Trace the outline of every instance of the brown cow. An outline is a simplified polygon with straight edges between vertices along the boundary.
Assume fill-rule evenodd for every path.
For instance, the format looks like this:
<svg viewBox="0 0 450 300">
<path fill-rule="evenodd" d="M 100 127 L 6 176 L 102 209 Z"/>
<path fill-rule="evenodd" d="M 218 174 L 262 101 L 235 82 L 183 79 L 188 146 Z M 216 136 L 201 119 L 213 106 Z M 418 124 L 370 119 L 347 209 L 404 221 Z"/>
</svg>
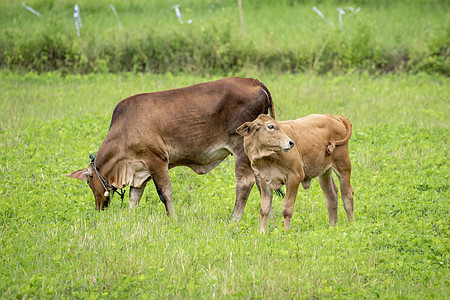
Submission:
<svg viewBox="0 0 450 300">
<path fill-rule="evenodd" d="M 348 142 L 352 133 L 352 126 L 349 120 L 341 116 L 323 115 L 314 114 L 306 117 L 291 121 L 278 122 L 266 115 L 261 115 L 252 122 L 246 122 L 237 129 L 238 133 L 244 137 L 244 149 L 250 160 L 253 169 L 260 180 L 261 204 L 260 214 L 261 222 L 260 232 L 265 232 L 267 224 L 267 219 L 272 209 L 273 190 L 278 190 L 286 184 L 286 196 L 283 202 L 284 229 L 289 230 L 299 184 L 302 183 L 304 189 L 308 189 L 313 178 L 318 177 L 320 185 L 324 193 L 328 209 L 330 226 L 334 226 L 337 221 L 338 189 L 332 177 L 332 169 L 339 177 L 342 198 L 349 222 L 353 220 L 353 190 L 350 184 L 351 168 L 348 147 Z"/>
<path fill-rule="evenodd" d="M 169 216 L 173 217 L 173 206 L 171 186 L 168 169 L 178 166 L 187 166 L 198 174 L 204 174 L 212 170 L 230 154 L 235 155 L 236 200 L 232 216 L 232 220 L 240 220 L 250 192 L 255 181 L 255 177 L 243 148 L 243 138 L 236 132 L 236 128 L 244 122 L 254 120 L 258 115 L 269 111 L 274 116 L 272 99 L 270 93 L 262 83 L 255 79 L 232 77 L 182 88 L 158 92 L 134 95 L 121 101 L 114 110 L 109 131 L 97 153 L 87 168 L 76 171 L 66 176 L 87 181 L 94 194 L 97 210 L 106 208 L 110 200 L 110 192 L 130 185 L 130 208 L 137 207 L 141 198 L 146 184 L 152 179 Z"/>
</svg>

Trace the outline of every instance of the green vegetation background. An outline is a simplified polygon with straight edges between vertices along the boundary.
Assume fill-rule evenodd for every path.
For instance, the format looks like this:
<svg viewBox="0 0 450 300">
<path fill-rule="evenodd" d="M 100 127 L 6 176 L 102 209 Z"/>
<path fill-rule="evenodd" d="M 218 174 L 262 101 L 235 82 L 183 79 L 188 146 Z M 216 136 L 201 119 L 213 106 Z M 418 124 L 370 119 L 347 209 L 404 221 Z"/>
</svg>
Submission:
<svg viewBox="0 0 450 300">
<path fill-rule="evenodd" d="M 28 5 L 43 13 L 40 20 L 15 1 L 0 2 L 0 216 L 0 299 L 46 298 L 67 299 L 182 298 L 249 298 L 282 299 L 354 298 L 449 299 L 449 141 L 450 81 L 448 77 L 449 28 L 448 3 L 443 1 L 243 1 L 246 35 L 242 35 L 236 1 L 95 1 L 79 1 L 83 25 L 80 39 L 75 35 L 72 1 L 26 1 Z M 199 176 L 185 167 L 171 170 L 176 220 L 170 223 L 153 185 L 149 184 L 138 210 L 129 212 L 127 196 L 122 209 L 116 197 L 109 209 L 100 213 L 95 211 L 92 193 L 85 183 L 66 178 L 65 174 L 88 165 L 88 153 L 96 153 L 107 132 L 112 112 L 119 100 L 136 93 L 164 90 L 220 78 L 227 75 L 259 78 L 273 94 L 277 119 L 293 119 L 312 113 L 333 113 L 349 117 L 353 124 L 350 153 L 353 166 L 352 181 L 355 191 L 355 222 L 348 224 L 341 203 L 337 227 L 329 228 L 325 201 L 316 180 L 308 191 L 299 190 L 290 232 L 284 232 L 280 198 L 274 200 L 274 219 L 270 222 L 267 235 L 259 236 L 259 197 L 256 187 L 251 194 L 242 220 L 238 225 L 228 221 L 234 204 L 234 166 L 232 156 L 207 175 Z M 343 16 L 344 32 L 338 24 L 336 7 L 362 7 L 358 14 Z M 171 6 L 180 2 L 184 20 L 193 19 L 192 24 L 179 24 Z M 331 27 L 311 9 L 315 5 L 335 24 Z M 120 30 L 109 6 L 115 4 L 123 25 Z"/>
<path fill-rule="evenodd" d="M 171 72 L 175 73 L 190 72 L 201 74 L 218 73 L 229 74 L 249 65 L 270 70 L 296 72 L 311 70 L 321 73 L 364 69 L 374 73 L 394 71 L 425 72 L 449 75 L 450 33 L 449 2 L 444 0 L 319 1 L 271 0 L 243 0 L 245 27 L 245 36 L 241 27 L 237 0 L 125 1 L 92 1 L 88 0 L 72 1 L 53 1 L 33 0 L 25 2 L 42 14 L 40 19 L 22 7 L 22 2 L 8 0 L 0 2 L 0 68 L 42 72 L 54 70 L 73 73 L 139 71 L 158 73 Z M 82 23 L 79 38 L 76 33 L 73 15 L 75 2 L 79 4 Z M 343 29 L 339 24 L 337 7 L 362 8 L 357 14 L 347 10 L 343 18 Z M 179 24 L 172 6 L 179 3 L 185 24 Z M 323 20 L 312 10 L 315 5 L 333 25 Z M 115 6 L 123 27 L 119 27 L 110 5 Z"/>
</svg>

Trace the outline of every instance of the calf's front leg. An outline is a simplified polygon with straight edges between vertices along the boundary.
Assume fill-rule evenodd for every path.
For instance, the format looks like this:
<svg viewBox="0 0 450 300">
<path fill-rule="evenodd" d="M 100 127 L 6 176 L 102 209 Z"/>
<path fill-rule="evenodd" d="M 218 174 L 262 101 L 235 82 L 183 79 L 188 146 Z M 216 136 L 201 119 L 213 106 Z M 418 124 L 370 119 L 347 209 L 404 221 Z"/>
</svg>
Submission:
<svg viewBox="0 0 450 300">
<path fill-rule="evenodd" d="M 269 186 L 264 180 L 259 180 L 260 184 L 261 208 L 260 206 L 260 233 L 265 233 L 266 231 L 268 218 L 272 212 L 273 191 Z"/>
<path fill-rule="evenodd" d="M 286 184 L 286 196 L 283 202 L 282 209 L 282 211 L 284 219 L 284 230 L 287 231 L 290 229 L 290 222 L 293 214 L 295 201 L 298 191 L 299 185 L 301 181 L 300 177 L 296 177 L 294 178 L 288 179 L 287 183 Z"/>
<path fill-rule="evenodd" d="M 231 216 L 231 220 L 238 222 L 241 220 L 249 195 L 253 186 L 255 182 L 255 176 L 247 156 L 246 155 L 242 149 L 241 153 L 235 153 L 235 166 L 236 188 L 236 199 L 234 208 Z"/>
</svg>

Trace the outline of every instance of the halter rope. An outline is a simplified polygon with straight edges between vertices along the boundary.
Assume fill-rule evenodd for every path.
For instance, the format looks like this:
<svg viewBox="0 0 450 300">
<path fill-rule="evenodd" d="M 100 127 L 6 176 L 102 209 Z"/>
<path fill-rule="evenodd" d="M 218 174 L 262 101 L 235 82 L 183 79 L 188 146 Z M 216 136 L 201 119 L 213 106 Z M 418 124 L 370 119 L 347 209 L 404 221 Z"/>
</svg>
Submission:
<svg viewBox="0 0 450 300">
<path fill-rule="evenodd" d="M 91 159 L 91 163 L 103 186 L 105 190 L 105 196 L 109 196 L 111 189 L 113 192 L 113 194 L 116 193 L 121 197 L 121 209 L 123 205 L 123 201 L 125 194 L 126 191 L 122 189 L 121 188 L 119 193 L 118 189 L 110 185 L 107 181 L 99 172 L 95 164 L 95 156 L 91 154 L 89 154 L 89 158 Z"/>
</svg>

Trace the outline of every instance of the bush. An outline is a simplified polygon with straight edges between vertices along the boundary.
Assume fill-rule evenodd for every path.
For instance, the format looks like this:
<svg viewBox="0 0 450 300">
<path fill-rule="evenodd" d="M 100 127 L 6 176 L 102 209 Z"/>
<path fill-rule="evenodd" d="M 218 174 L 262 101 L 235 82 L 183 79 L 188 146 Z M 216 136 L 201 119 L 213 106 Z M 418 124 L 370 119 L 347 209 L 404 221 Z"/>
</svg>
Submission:
<svg viewBox="0 0 450 300">
<path fill-rule="evenodd" d="M 1 4 L 4 15 L 0 24 L 4 30 L 0 35 L 0 67 L 4 69 L 45 72 L 55 70 L 72 73 L 137 71 L 161 73 L 167 72 L 222 73 L 233 73 L 248 65 L 252 65 L 277 71 L 300 72 L 311 69 L 320 73 L 332 72 L 342 72 L 355 69 L 376 72 L 404 71 L 449 74 L 449 36 L 450 28 L 444 12 L 448 5 L 445 1 L 419 1 L 414 6 L 400 1 L 358 2 L 362 8 L 360 13 L 344 15 L 344 31 L 336 19 L 336 8 L 343 5 L 338 1 L 276 3 L 270 0 L 265 3 L 244 2 L 247 34 L 242 33 L 236 1 L 184 1 L 181 7 L 184 19 L 194 18 L 192 24 L 180 24 L 170 6 L 161 0 L 151 4 L 138 0 L 127 5 L 116 3 L 124 29 L 118 27 L 115 18 L 107 4 L 80 1 L 82 21 L 81 38 L 77 38 L 72 15 L 73 8 L 70 4 L 35 1 L 29 4 L 46 13 L 39 19 L 14 2 Z M 330 26 L 311 10 L 313 5 L 318 5 L 334 25 Z M 427 12 L 427 16 L 421 16 L 423 11 Z"/>
</svg>

